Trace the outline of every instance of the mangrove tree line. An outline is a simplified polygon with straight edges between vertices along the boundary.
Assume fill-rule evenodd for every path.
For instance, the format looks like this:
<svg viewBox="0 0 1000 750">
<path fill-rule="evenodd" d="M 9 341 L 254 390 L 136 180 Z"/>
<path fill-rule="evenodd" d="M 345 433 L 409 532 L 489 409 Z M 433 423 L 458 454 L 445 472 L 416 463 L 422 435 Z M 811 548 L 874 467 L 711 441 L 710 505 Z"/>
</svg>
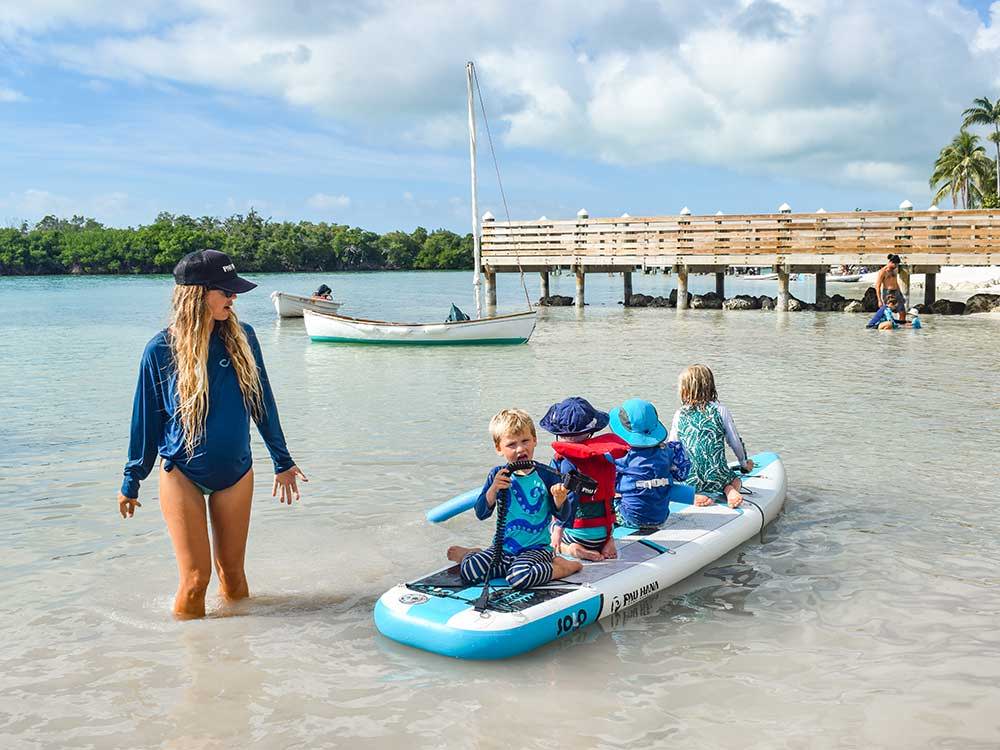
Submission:
<svg viewBox="0 0 1000 750">
<path fill-rule="evenodd" d="M 93 219 L 77 216 L 67 219 L 47 216 L 35 225 L 0 229 L 0 275 L 52 274 L 75 273 L 92 274 L 169 273 L 183 254 L 208 247 L 226 252 L 243 272 L 435 269 L 472 269 L 473 242 L 471 233 L 463 236 L 441 228 L 431 232 L 419 226 L 412 232 L 392 231 L 382 235 L 347 225 L 305 222 L 274 222 L 251 210 L 247 215 L 238 214 L 224 219 L 160 213 L 152 224 L 125 229 L 108 227 Z"/>
</svg>

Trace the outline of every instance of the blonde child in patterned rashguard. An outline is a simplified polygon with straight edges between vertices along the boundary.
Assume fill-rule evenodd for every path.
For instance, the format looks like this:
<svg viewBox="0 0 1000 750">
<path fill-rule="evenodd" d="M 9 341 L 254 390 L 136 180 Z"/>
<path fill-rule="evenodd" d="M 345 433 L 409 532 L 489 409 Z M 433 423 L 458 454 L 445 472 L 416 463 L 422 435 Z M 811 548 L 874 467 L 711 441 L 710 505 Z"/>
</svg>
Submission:
<svg viewBox="0 0 1000 750">
<path fill-rule="evenodd" d="M 742 504 L 741 483 L 738 473 L 729 466 L 725 449 L 727 442 L 745 471 L 753 470 L 754 464 L 747 456 L 745 447 L 728 409 L 719 401 L 713 374 L 706 365 L 692 365 L 682 372 L 678 381 L 679 396 L 683 406 L 674 414 L 668 440 L 680 440 L 691 462 L 691 469 L 686 482 L 696 488 L 695 505 L 702 506 L 714 503 L 710 495 L 724 495 L 730 507 L 735 508 Z"/>
</svg>

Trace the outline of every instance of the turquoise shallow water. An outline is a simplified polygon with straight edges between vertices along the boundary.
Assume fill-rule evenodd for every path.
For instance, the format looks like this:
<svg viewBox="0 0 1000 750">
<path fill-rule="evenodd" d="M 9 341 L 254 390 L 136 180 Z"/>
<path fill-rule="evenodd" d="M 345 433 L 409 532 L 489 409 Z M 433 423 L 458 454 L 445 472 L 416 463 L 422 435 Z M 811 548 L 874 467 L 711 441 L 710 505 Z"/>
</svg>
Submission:
<svg viewBox="0 0 1000 750">
<path fill-rule="evenodd" d="M 302 504 L 287 509 L 271 499 L 266 453 L 255 437 L 258 481 L 247 568 L 255 598 L 233 611 L 211 602 L 212 616 L 201 622 L 177 624 L 168 615 L 176 575 L 152 480 L 143 485 L 144 507 L 127 523 L 115 511 L 136 370 L 143 345 L 165 321 L 171 281 L 165 277 L 0 279 L 0 484 L 3 488 L 0 677 L 0 747 L 23 747 L 613 747 L 682 744 L 686 747 L 995 747 L 1000 737 L 1000 591 L 996 475 L 1000 403 L 997 317 L 929 318 L 923 332 L 865 332 L 863 315 L 621 309 L 619 278 L 588 276 L 588 308 L 543 310 L 530 345 L 504 348 L 404 349 L 309 344 L 300 321 L 277 321 L 266 295 L 274 289 L 303 292 L 327 281 L 349 315 L 442 320 L 452 300 L 470 310 L 469 273 L 259 276 L 260 289 L 239 299 L 236 308 L 260 337 L 292 453 L 310 478 Z M 778 450 L 787 463 L 790 490 L 785 514 L 771 527 L 766 545 L 749 544 L 684 586 L 533 654 L 502 664 L 460 663 L 413 651 L 378 636 L 370 609 L 383 589 L 442 563 L 448 544 L 486 542 L 491 529 L 466 516 L 436 527 L 422 521 L 426 508 L 478 483 L 495 458 L 485 429 L 490 416 L 502 406 L 519 405 L 539 417 L 550 402 L 578 392 L 604 407 L 631 396 L 647 396 L 670 419 L 678 371 L 695 361 L 709 364 L 751 450 Z M 500 287 L 501 310 L 520 307 L 517 276 L 503 276 Z M 635 292 L 668 293 L 669 277 L 636 277 Z M 554 277 L 553 293 L 572 294 L 572 277 Z M 707 276 L 691 285 L 695 291 L 713 287 Z M 811 300 L 806 281 L 796 294 Z"/>
</svg>

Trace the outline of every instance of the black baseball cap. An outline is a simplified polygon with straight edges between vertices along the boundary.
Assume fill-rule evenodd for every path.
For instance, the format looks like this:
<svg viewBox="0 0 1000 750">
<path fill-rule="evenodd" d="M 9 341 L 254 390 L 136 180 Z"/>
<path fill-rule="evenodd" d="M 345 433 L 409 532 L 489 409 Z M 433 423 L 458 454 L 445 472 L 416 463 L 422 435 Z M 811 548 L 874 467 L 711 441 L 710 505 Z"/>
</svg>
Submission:
<svg viewBox="0 0 1000 750">
<path fill-rule="evenodd" d="M 231 293 L 244 293 L 256 288 L 256 284 L 238 276 L 235 267 L 228 255 L 217 250 L 205 249 L 186 254 L 175 267 L 173 273 L 177 285 L 194 285 L 215 288 Z"/>
</svg>

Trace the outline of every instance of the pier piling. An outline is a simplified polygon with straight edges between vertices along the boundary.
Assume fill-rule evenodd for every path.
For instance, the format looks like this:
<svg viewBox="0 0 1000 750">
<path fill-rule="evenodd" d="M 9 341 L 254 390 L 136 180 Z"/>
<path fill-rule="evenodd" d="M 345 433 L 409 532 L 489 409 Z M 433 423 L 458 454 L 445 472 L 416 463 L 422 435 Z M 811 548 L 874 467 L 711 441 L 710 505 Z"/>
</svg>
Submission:
<svg viewBox="0 0 1000 750">
<path fill-rule="evenodd" d="M 625 307 L 631 306 L 632 290 L 632 271 L 625 271 L 623 274 L 623 303 Z"/>
<path fill-rule="evenodd" d="M 928 306 L 932 305 L 936 300 L 936 273 L 929 272 L 925 274 L 924 299 L 924 304 Z"/>
<path fill-rule="evenodd" d="M 688 270 L 686 266 L 677 265 L 675 269 L 678 284 L 677 289 L 677 309 L 688 309 Z"/>
<path fill-rule="evenodd" d="M 484 273 L 485 287 L 485 296 L 487 306 L 496 307 L 496 273 L 493 271 L 487 271 Z"/>
<path fill-rule="evenodd" d="M 911 272 L 909 268 L 901 266 L 898 270 L 898 277 L 900 290 L 907 301 L 909 301 L 910 295 L 910 280 Z"/>
<path fill-rule="evenodd" d="M 540 294 L 542 299 L 550 297 L 549 276 L 549 271 L 542 271 L 539 273 L 540 281 Z"/>
<path fill-rule="evenodd" d="M 826 286 L 826 278 L 827 274 L 824 272 L 817 272 L 815 275 L 815 302 L 818 303 L 822 300 L 827 297 Z"/>
<path fill-rule="evenodd" d="M 789 272 L 787 266 L 777 268 L 778 282 L 778 292 L 776 302 L 776 309 L 780 311 L 787 311 L 789 303 Z"/>
<path fill-rule="evenodd" d="M 582 308 L 585 303 L 585 269 L 581 266 L 576 267 L 576 280 L 575 303 L 576 306 Z"/>
<path fill-rule="evenodd" d="M 715 273 L 715 280 L 716 294 L 723 299 L 725 299 L 725 273 L 724 270 Z"/>
</svg>

